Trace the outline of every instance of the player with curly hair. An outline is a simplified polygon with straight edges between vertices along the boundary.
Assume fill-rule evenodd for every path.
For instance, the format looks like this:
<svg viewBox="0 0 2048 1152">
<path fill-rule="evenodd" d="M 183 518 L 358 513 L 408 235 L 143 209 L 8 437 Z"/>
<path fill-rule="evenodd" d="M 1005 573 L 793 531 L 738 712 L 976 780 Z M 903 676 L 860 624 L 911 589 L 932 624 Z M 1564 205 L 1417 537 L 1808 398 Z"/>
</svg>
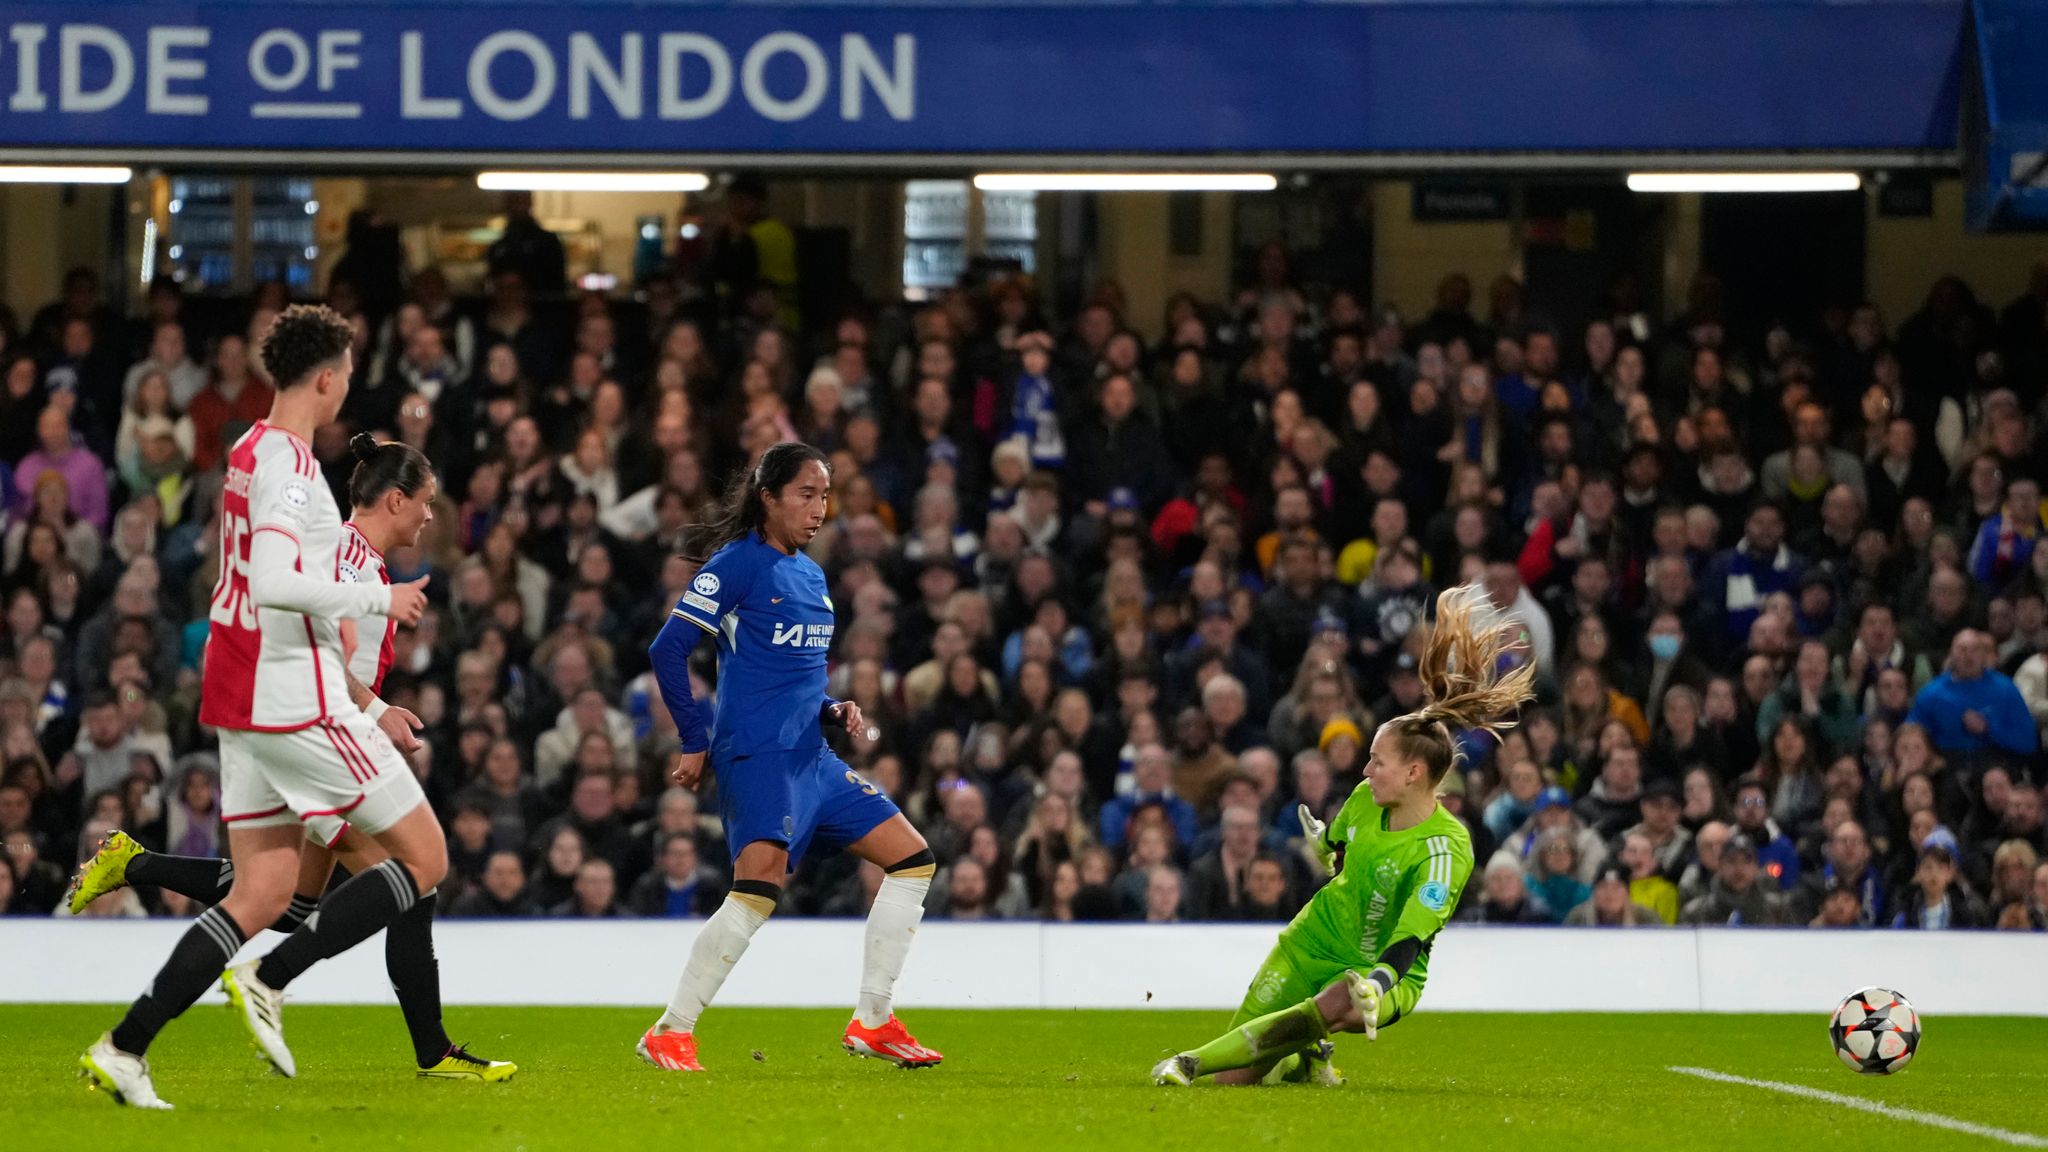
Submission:
<svg viewBox="0 0 2048 1152">
<path fill-rule="evenodd" d="M 424 578 L 396 585 L 342 580 L 337 563 L 345 538 L 341 516 L 310 443 L 317 429 L 336 420 L 348 393 L 352 369 L 352 327 L 330 308 L 300 305 L 280 313 L 264 335 L 261 355 L 278 388 L 269 416 L 253 425 L 229 450 L 220 517 L 220 574 L 210 606 L 200 721 L 220 733 L 222 796 L 234 874 L 226 897 L 198 917 L 128 1013 L 78 1060 L 92 1085 L 131 1107 L 168 1109 L 154 1089 L 146 1054 L 161 1030 L 218 979 L 267 1059 L 287 1077 L 297 1071 L 281 1027 L 283 989 L 297 974 L 397 922 L 440 882 L 446 870 L 446 841 L 419 782 L 388 736 L 350 696 L 340 622 L 374 616 L 413 625 L 425 606 Z M 249 938 L 287 915 L 298 877 L 306 821 L 336 817 L 377 842 L 387 857 L 342 883 L 264 959 L 221 972 Z"/>
</svg>

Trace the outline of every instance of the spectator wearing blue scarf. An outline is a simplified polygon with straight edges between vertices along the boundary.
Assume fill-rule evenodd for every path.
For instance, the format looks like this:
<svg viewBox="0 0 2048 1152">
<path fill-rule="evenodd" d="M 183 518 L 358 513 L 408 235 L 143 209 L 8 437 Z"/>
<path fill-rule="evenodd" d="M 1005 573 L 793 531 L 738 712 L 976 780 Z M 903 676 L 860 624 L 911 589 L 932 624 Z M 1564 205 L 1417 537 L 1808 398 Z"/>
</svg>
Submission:
<svg viewBox="0 0 2048 1152">
<path fill-rule="evenodd" d="M 627 902 L 634 914 L 647 917 L 696 918 L 705 916 L 723 901 L 724 891 L 716 876 L 702 866 L 695 841 L 686 833 L 677 832 L 663 838 L 657 864 L 634 885 Z"/>
<path fill-rule="evenodd" d="M 1776 504 L 1759 503 L 1749 511 L 1743 538 L 1734 547 L 1713 556 L 1702 580 L 1702 609 L 1721 624 L 1723 643 L 1731 648 L 1741 647 L 1767 598 L 1777 592 L 1796 593 L 1805 562 L 1784 545 L 1785 517 Z"/>
<path fill-rule="evenodd" d="M 1022 370 L 1013 383 L 1010 411 L 1002 439 L 1019 439 L 1029 451 L 1031 467 L 1057 471 L 1065 466 L 1067 451 L 1057 393 L 1050 375 L 1050 337 L 1044 332 L 1031 332 L 1017 338 Z"/>
<path fill-rule="evenodd" d="M 1980 527 L 1969 555 L 1969 572 L 1978 583 L 1990 588 L 2001 588 L 2029 570 L 2031 555 L 2048 526 L 2042 512 L 2040 483 L 2031 477 L 2019 476 L 2008 483 L 2004 502 L 1999 511 L 1986 519 Z"/>
<path fill-rule="evenodd" d="M 1853 819 L 1836 826 L 1825 843 L 1823 868 L 1806 876 L 1792 896 L 1795 902 L 1794 922 L 1804 924 L 1818 916 L 1828 894 L 1838 888 L 1846 888 L 1856 895 L 1859 908 L 1857 926 L 1866 927 L 1879 923 L 1886 906 L 1886 893 L 1882 876 L 1872 862 L 1869 840 L 1862 826 Z"/>
</svg>

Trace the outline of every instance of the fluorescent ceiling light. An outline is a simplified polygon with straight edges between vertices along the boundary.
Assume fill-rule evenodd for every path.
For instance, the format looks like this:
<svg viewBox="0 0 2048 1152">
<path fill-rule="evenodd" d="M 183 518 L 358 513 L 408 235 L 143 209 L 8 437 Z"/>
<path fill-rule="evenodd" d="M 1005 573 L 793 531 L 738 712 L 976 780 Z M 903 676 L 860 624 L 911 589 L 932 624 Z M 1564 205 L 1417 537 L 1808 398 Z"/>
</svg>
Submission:
<svg viewBox="0 0 2048 1152">
<path fill-rule="evenodd" d="M 985 173 L 974 177 L 975 188 L 987 191 L 1273 191 L 1279 183 L 1274 175 L 1259 173 Z"/>
<path fill-rule="evenodd" d="M 1853 172 L 1675 172 L 1671 173 L 1631 173 L 1626 181 L 1631 191 L 1643 193 L 1722 192 L 1832 192 L 1855 191 L 1861 187 L 1860 175 Z"/>
<path fill-rule="evenodd" d="M 513 191 L 669 192 L 695 192 L 705 190 L 709 185 L 709 178 L 701 173 L 677 172 L 587 172 L 489 171 L 478 174 L 477 185 L 482 190 Z"/>
<path fill-rule="evenodd" d="M 120 184 L 128 182 L 133 174 L 128 167 L 79 166 L 0 165 L 0 183 L 41 184 Z"/>
</svg>

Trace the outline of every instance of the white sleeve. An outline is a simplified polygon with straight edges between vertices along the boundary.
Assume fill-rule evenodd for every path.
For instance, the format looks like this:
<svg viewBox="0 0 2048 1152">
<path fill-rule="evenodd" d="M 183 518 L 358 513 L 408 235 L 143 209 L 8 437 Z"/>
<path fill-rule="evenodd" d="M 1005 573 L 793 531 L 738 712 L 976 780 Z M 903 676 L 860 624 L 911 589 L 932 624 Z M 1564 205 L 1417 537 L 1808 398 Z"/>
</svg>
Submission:
<svg viewBox="0 0 2048 1152">
<path fill-rule="evenodd" d="M 2014 674 L 2014 682 L 2037 724 L 2048 725 L 2048 660 L 2037 654 L 2026 661 Z"/>
<path fill-rule="evenodd" d="M 298 571 L 300 552 L 298 541 L 289 533 L 273 528 L 256 531 L 250 542 L 249 583 L 250 595 L 258 607 L 333 619 L 352 618 L 368 615 L 388 615 L 390 610 L 390 586 L 383 583 L 341 583 Z"/>
<path fill-rule="evenodd" d="M 1940 403 L 1936 422 L 1935 441 L 1940 454 L 1947 465 L 1954 469 L 1963 450 L 1965 433 L 1963 414 L 1959 405 L 1950 397 Z"/>
</svg>

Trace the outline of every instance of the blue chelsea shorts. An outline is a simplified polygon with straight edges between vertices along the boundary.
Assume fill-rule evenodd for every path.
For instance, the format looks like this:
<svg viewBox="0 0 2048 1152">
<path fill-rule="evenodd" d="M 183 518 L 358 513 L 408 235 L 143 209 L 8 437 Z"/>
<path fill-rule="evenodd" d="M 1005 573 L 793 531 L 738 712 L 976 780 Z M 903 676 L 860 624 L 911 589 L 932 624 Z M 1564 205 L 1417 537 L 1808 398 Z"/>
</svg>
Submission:
<svg viewBox="0 0 2048 1152">
<path fill-rule="evenodd" d="M 896 804 L 882 791 L 849 767 L 828 745 L 813 749 L 763 752 L 735 757 L 714 767 L 721 816 L 732 861 L 749 842 L 770 841 L 786 845 L 792 872 L 815 842 L 825 850 L 838 851 L 854 843 L 900 812 Z"/>
</svg>

